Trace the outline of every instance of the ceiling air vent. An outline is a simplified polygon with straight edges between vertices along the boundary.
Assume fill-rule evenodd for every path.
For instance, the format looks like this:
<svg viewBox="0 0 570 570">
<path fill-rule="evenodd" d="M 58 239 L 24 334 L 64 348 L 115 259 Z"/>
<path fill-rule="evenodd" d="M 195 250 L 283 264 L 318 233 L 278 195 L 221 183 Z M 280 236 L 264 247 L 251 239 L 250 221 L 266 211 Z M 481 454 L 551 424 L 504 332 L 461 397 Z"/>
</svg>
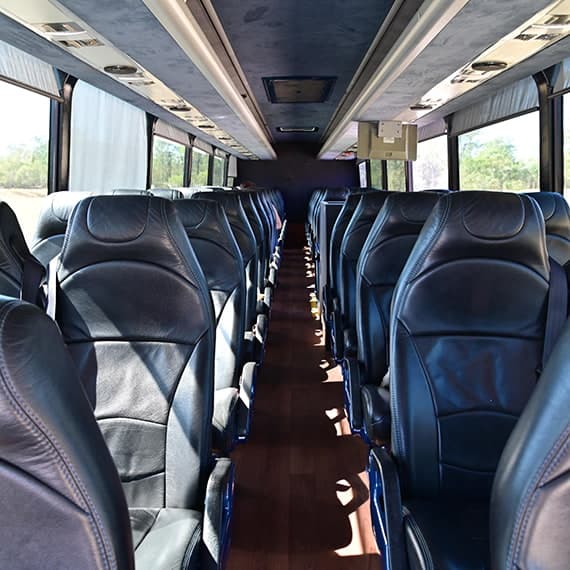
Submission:
<svg viewBox="0 0 570 570">
<path fill-rule="evenodd" d="M 271 103 L 322 103 L 328 100 L 332 92 L 337 77 L 265 77 L 263 81 L 268 98 Z"/>
<path fill-rule="evenodd" d="M 59 23 L 49 23 L 41 24 L 37 27 L 51 40 L 65 47 L 72 48 L 94 47 L 104 45 L 98 39 L 90 37 L 88 33 L 78 24 L 74 22 L 63 22 Z"/>
</svg>

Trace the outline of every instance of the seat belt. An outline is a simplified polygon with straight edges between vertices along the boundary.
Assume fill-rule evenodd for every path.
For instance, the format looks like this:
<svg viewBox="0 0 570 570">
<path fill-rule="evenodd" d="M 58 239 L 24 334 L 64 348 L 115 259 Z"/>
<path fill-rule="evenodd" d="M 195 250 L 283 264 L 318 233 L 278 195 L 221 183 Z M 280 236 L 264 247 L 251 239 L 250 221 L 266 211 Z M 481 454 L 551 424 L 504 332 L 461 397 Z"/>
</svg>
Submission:
<svg viewBox="0 0 570 570">
<path fill-rule="evenodd" d="M 44 277 L 44 270 L 37 260 L 30 258 L 26 258 L 23 264 L 22 273 L 22 283 L 20 291 L 20 299 L 29 303 L 36 305 L 38 305 L 38 298 Z"/>
<path fill-rule="evenodd" d="M 568 301 L 568 283 L 565 269 L 557 262 L 549 257 L 550 265 L 550 280 L 547 304 L 547 311 L 544 340 L 542 359 L 542 369 L 543 371 L 548 359 L 559 337 L 567 319 Z"/>
<path fill-rule="evenodd" d="M 47 305 L 46 309 L 46 313 L 51 319 L 55 321 L 57 286 L 57 265 L 60 258 L 59 254 L 49 262 L 48 269 Z"/>
</svg>

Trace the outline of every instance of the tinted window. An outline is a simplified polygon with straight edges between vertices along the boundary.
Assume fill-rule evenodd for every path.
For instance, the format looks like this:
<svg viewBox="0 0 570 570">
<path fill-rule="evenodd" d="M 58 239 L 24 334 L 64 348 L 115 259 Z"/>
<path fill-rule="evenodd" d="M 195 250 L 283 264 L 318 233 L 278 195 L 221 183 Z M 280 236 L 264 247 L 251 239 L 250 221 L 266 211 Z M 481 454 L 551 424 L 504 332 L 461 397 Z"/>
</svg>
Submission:
<svg viewBox="0 0 570 570">
<path fill-rule="evenodd" d="M 191 184 L 194 186 L 204 186 L 208 184 L 208 174 L 209 160 L 210 156 L 206 153 L 196 148 L 192 148 L 192 155 Z"/>
<path fill-rule="evenodd" d="M 34 233 L 42 202 L 42 197 L 47 195 L 50 100 L 46 97 L 16 86 L 0 81 L 0 105 L 3 110 L 2 125 L 0 132 L 0 199 L 8 203 L 16 214 L 29 243 Z"/>
<path fill-rule="evenodd" d="M 413 162 L 413 180 L 414 190 L 439 189 L 446 189 L 448 185 L 447 136 L 443 135 L 429 140 L 424 141 L 418 144 L 417 160 Z"/>
<path fill-rule="evenodd" d="M 152 187 L 157 188 L 179 187 L 183 186 L 184 180 L 184 168 L 185 146 L 159 137 L 154 137 L 153 146 L 152 179 Z"/>
<path fill-rule="evenodd" d="M 371 181 L 370 183 L 372 187 L 377 188 L 382 188 L 382 160 L 370 160 L 370 169 Z"/>
<path fill-rule="evenodd" d="M 537 111 L 496 124 L 459 136 L 460 185 L 462 190 L 495 190 L 516 191 L 539 190 L 539 117 Z"/>
<path fill-rule="evenodd" d="M 405 174 L 405 162 L 401 160 L 387 160 L 388 184 L 388 190 L 397 191 L 406 191 Z"/>
<path fill-rule="evenodd" d="M 222 186 L 225 184 L 224 178 L 224 174 L 225 160 L 220 157 L 214 157 L 213 161 L 212 183 L 213 185 Z"/>
</svg>

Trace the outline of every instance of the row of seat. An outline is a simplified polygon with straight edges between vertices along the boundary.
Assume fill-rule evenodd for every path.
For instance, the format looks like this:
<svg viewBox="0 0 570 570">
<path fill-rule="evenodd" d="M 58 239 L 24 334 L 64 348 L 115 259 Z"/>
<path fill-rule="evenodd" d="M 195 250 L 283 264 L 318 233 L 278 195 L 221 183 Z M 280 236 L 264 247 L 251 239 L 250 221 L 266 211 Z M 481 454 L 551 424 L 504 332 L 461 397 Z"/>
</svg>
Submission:
<svg viewBox="0 0 570 570">
<path fill-rule="evenodd" d="M 274 192 L 260 191 L 246 193 L 212 190 L 185 201 L 174 195 L 167 199 L 121 191 L 115 196 L 90 196 L 75 192 L 50 195 L 40 218 L 33 250 L 49 268 L 46 296 L 42 284 L 43 265 L 28 251 L 12 211 L 0 203 L 2 272 L 6 277 L 7 289 L 1 289 L 0 357 L 4 362 L 0 378 L 6 397 L 0 400 L 0 420 L 6 446 L 2 445 L 2 460 L 7 463 L 0 481 L 5 512 L 13 512 L 10 531 L 2 536 L 0 566 L 15 567 L 134 568 L 213 568 L 223 566 L 228 545 L 233 487 L 233 463 L 226 456 L 238 439 L 246 439 L 251 418 L 256 372 L 264 351 L 256 325 L 268 317 L 270 305 L 263 299 L 264 313 L 247 322 L 247 255 L 253 250 L 253 265 L 276 268 L 284 233 L 277 228 L 276 218 L 284 219 L 283 203 Z M 269 206 L 255 211 L 268 222 L 263 234 L 271 259 L 257 259 L 257 242 L 241 203 L 246 201 Z M 46 305 L 60 329 L 39 309 L 16 299 L 29 297 L 35 286 L 35 294 L 26 300 Z M 247 253 L 240 248 L 237 230 L 249 237 Z M 261 304 L 256 273 L 254 310 Z"/>
<path fill-rule="evenodd" d="M 570 405 L 570 379 L 565 373 L 570 330 L 566 331 L 554 356 L 549 358 L 567 316 L 568 288 L 564 267 L 570 258 L 570 210 L 559 194 L 537 193 L 528 196 L 490 192 L 443 193 L 438 191 L 408 194 L 377 192 L 375 199 L 366 193 L 355 199 L 348 198 L 332 232 L 332 244 L 338 230 L 342 236 L 333 280 L 329 282 L 330 294 L 335 355 L 342 363 L 348 416 L 352 429 L 374 445 L 370 457 L 371 503 L 377 538 L 389 568 L 489 568 L 526 567 L 559 568 L 570 559 L 567 533 L 551 534 L 562 525 L 570 497 L 559 490 L 545 490 L 543 485 L 556 478 L 556 489 L 568 489 L 568 419 L 560 414 L 564 406 L 543 410 L 555 390 Z M 527 424 L 535 418 L 542 430 L 535 434 Z M 521 524 L 520 512 L 540 528 Z M 552 360 L 540 381 L 538 377 L 548 360 Z M 538 495 L 549 500 L 536 505 Z M 515 466 L 521 460 L 521 476 Z"/>
</svg>

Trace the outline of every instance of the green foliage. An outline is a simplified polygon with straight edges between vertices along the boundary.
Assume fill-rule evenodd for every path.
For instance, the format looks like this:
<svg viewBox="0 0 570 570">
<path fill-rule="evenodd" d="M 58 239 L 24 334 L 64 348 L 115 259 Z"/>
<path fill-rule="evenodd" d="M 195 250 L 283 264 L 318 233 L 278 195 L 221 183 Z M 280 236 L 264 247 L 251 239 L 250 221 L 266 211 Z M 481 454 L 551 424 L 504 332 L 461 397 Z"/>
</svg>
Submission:
<svg viewBox="0 0 570 570">
<path fill-rule="evenodd" d="M 400 160 L 387 160 L 388 176 L 388 190 L 397 191 L 405 191 L 406 187 L 405 176 L 405 165 L 404 161 Z"/>
<path fill-rule="evenodd" d="M 36 137 L 26 144 L 11 145 L 7 149 L 0 157 L 0 188 L 47 188 L 48 166 L 48 143 L 46 139 L 42 137 Z"/>
<path fill-rule="evenodd" d="M 195 186 L 204 186 L 208 184 L 209 155 L 198 151 L 193 150 L 192 155 L 191 185 Z"/>
<path fill-rule="evenodd" d="M 382 160 L 370 160 L 370 178 L 371 176 L 370 184 L 372 187 L 380 189 L 382 188 Z"/>
<path fill-rule="evenodd" d="M 469 190 L 485 189 L 511 191 L 523 191 L 539 188 L 539 176 L 538 159 L 522 160 L 517 158 L 515 145 L 502 138 L 493 139 L 484 143 L 478 142 L 477 133 L 470 133 L 460 137 L 460 181 L 462 189 Z"/>
<path fill-rule="evenodd" d="M 153 142 L 152 186 L 166 188 L 183 186 L 184 161 L 185 147 L 156 137 Z"/>
</svg>

